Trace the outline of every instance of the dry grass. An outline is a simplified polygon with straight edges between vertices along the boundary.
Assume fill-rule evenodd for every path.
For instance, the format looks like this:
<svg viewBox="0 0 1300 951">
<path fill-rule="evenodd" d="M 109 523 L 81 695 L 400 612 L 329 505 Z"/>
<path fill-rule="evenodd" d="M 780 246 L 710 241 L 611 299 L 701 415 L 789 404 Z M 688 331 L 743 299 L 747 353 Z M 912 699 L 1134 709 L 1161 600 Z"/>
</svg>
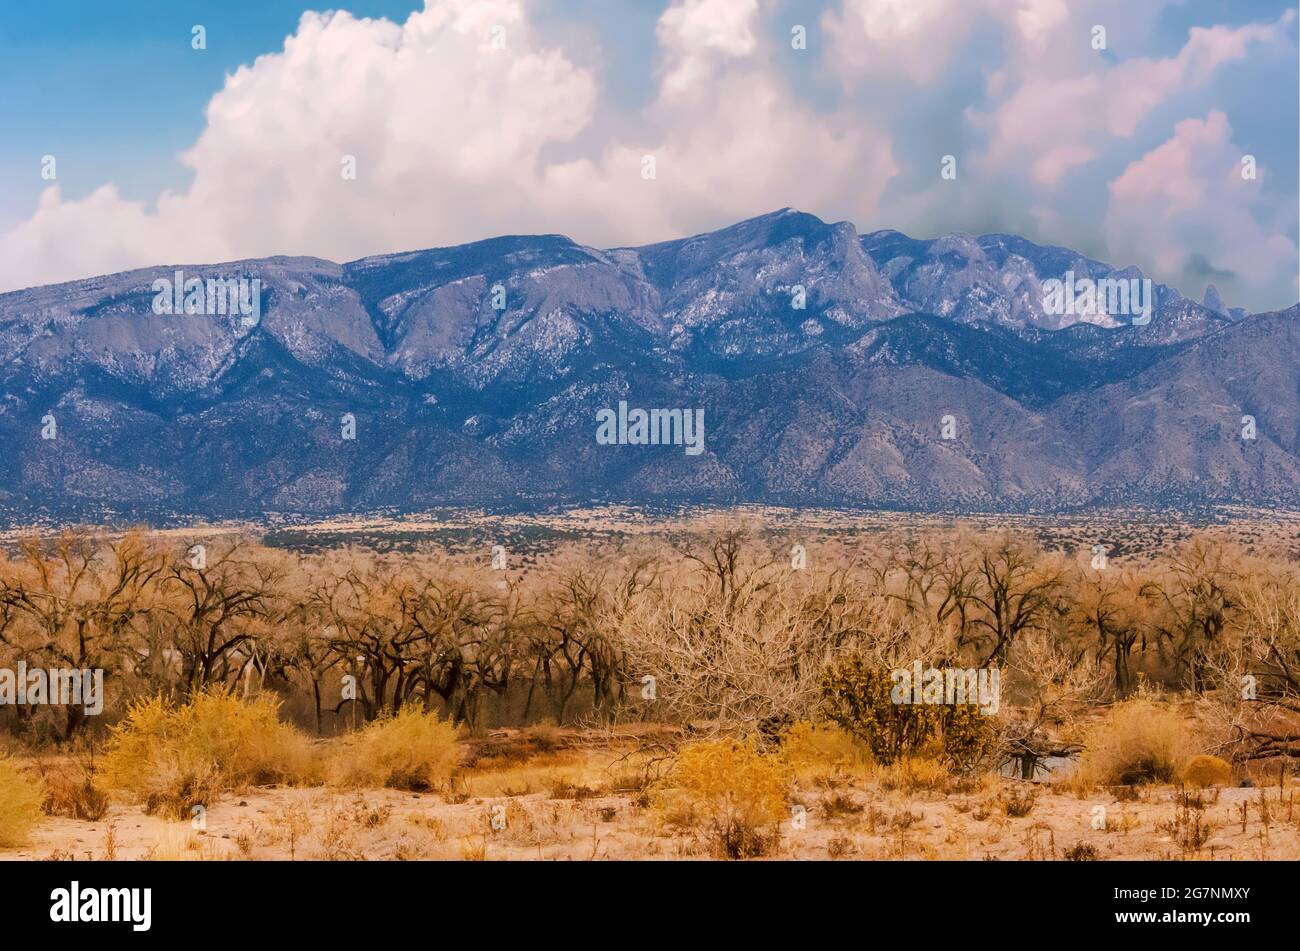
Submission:
<svg viewBox="0 0 1300 951">
<path fill-rule="evenodd" d="M 169 823 L 143 857 L 149 861 L 175 862 L 180 861 L 207 861 L 221 857 L 216 852 L 213 846 L 196 833 L 189 825 L 178 823 Z"/>
<path fill-rule="evenodd" d="M 32 829 L 42 819 L 42 804 L 44 793 L 41 783 L 23 772 L 11 758 L 0 758 L 0 846 L 11 847 L 25 843 Z"/>
<path fill-rule="evenodd" d="M 436 716 L 409 705 L 395 715 L 383 717 L 367 724 L 363 729 L 340 740 L 331 764 L 330 779 L 333 784 L 348 788 L 389 788 L 423 791 L 444 787 L 450 779 L 460 756 L 455 727 Z"/>
<path fill-rule="evenodd" d="M 44 812 L 51 816 L 59 816 L 95 822 L 107 815 L 110 804 L 110 796 L 103 788 L 97 777 L 92 754 L 63 757 L 40 757 L 34 763 L 45 791 Z"/>
<path fill-rule="evenodd" d="M 787 803 L 791 786 L 791 770 L 781 755 L 759 753 L 753 744 L 729 738 L 691 744 L 682 749 L 669 776 L 656 791 L 657 804 L 671 823 L 700 830 L 714 855 L 725 858 L 749 858 L 771 851 L 779 836 L 779 823 L 788 816 Z"/>
<path fill-rule="evenodd" d="M 873 763 L 870 752 L 864 744 L 837 725 L 798 721 L 781 737 L 781 750 L 799 782 L 824 782 L 828 780 L 867 776 Z"/>
<path fill-rule="evenodd" d="M 902 758 L 887 766 L 876 765 L 872 775 L 882 789 L 889 791 L 897 790 L 914 794 L 920 792 L 941 792 L 947 788 L 953 778 L 947 768 L 937 759 L 913 756 Z"/>
<path fill-rule="evenodd" d="M 1153 783 L 1170 783 L 1176 778 L 1179 764 L 1185 759 L 1190 744 L 1187 719 L 1170 705 L 1140 696 L 1114 705 L 1104 718 L 1086 731 L 1082 740 L 1084 749 L 1073 781 L 1081 790 L 1101 786 L 1132 786 Z"/>
<path fill-rule="evenodd" d="M 125 791 L 145 800 L 148 810 L 188 820 L 196 806 L 209 806 L 221 793 L 251 786 L 310 780 L 315 772 L 308 739 L 277 719 L 277 703 L 263 696 L 246 702 L 222 690 L 196 692 L 185 705 L 175 706 L 159 696 L 133 704 L 125 720 L 114 728 L 103 762 L 103 778 L 108 787 Z"/>
<path fill-rule="evenodd" d="M 44 807 L 46 814 L 62 816 L 89 821 L 97 821 L 107 814 L 110 804 L 110 796 L 89 778 L 72 778 L 63 773 L 57 773 L 45 780 L 46 796 Z"/>
</svg>

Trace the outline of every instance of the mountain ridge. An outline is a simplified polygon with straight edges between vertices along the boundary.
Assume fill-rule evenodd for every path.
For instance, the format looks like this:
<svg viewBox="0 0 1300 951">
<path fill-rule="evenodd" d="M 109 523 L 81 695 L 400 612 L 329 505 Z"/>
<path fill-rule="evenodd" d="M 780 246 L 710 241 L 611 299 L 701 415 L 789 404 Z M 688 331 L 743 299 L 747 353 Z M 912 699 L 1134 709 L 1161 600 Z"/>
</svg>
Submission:
<svg viewBox="0 0 1300 951">
<path fill-rule="evenodd" d="M 591 501 L 718 501 L 987 510 L 1053 509 L 1123 502 L 1184 505 L 1294 503 L 1300 475 L 1300 306 L 1253 316 L 1226 307 L 1216 289 L 1198 303 L 1154 281 L 1149 322 L 1104 312 L 1087 321 L 1044 308 L 1044 283 L 1071 274 L 1091 280 L 1145 280 L 1141 273 L 1011 235 L 908 237 L 784 209 L 705 234 L 639 247 L 591 249 L 561 235 L 503 236 L 458 246 L 371 256 L 344 263 L 287 255 L 210 265 L 157 266 L 0 295 L 0 468 L 0 509 L 12 521 L 33 513 L 121 512 L 142 517 L 248 517 L 274 511 L 322 515 L 377 509 L 416 510 L 444 504 L 576 504 Z M 693 458 L 670 446 L 596 445 L 595 412 L 623 400 L 640 407 L 700 407 L 706 412 L 705 453 Z M 189 277 L 260 280 L 260 318 L 251 327 L 230 314 L 156 314 L 152 282 Z M 345 415 L 354 418 L 356 439 L 341 436 Z M 1254 439 L 1241 439 L 1246 416 L 1254 417 Z M 41 438 L 50 417 L 58 435 Z"/>
</svg>

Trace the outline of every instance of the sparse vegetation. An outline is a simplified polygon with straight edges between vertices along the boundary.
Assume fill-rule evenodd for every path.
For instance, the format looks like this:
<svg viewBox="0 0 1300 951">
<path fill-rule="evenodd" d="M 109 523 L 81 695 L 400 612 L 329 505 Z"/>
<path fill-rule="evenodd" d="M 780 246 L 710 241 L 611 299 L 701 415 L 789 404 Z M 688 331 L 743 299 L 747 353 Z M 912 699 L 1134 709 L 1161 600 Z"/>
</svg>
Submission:
<svg viewBox="0 0 1300 951">
<path fill-rule="evenodd" d="M 1158 834 L 1186 855 L 1205 849 L 1229 807 L 1234 835 L 1295 824 L 1287 767 L 1300 736 L 1300 685 L 1291 678 L 1300 644 L 1300 582 L 1294 560 L 1244 553 L 1207 535 L 1105 570 L 1003 532 L 875 537 L 859 548 L 829 540 L 796 571 L 756 532 L 726 528 L 708 535 L 630 542 L 616 553 L 563 549 L 507 574 L 447 556 L 334 549 L 299 556 L 239 539 L 211 543 L 202 567 L 168 537 L 74 531 L 22 539 L 0 562 L 0 665 L 96 664 L 109 674 L 104 715 L 90 719 L 60 707 L 2 707 L 0 725 L 17 754 L 0 773 L 0 789 L 36 789 L 35 809 L 0 806 L 0 833 L 13 848 L 41 821 L 98 822 L 123 805 L 174 821 L 269 786 L 298 785 L 365 803 L 321 806 L 320 819 L 244 822 L 227 839 L 239 856 L 366 857 L 375 849 L 402 859 L 540 851 L 576 825 L 591 857 L 607 854 L 622 836 L 643 836 L 647 855 L 910 857 L 943 854 L 1097 858 L 1055 823 L 1063 797 L 1129 804 L 1103 821 L 1107 840 Z M 966 702 L 894 703 L 894 671 L 919 663 L 926 668 L 999 671 L 998 712 Z M 793 804 L 839 832 L 783 836 Z M 393 811 L 397 794 L 444 810 L 424 826 Z M 1246 808 L 1233 777 L 1273 789 Z M 491 801 L 506 804 L 506 829 L 481 827 Z M 158 844 L 152 854 L 203 855 L 188 840 Z M 130 852 L 130 824 L 117 824 L 113 850 Z M 1047 826 L 1009 852 L 1000 844 L 1041 823 Z"/>
<path fill-rule="evenodd" d="M 352 788 L 391 788 L 420 791 L 435 789 L 446 785 L 457 763 L 459 752 L 455 728 L 435 715 L 409 705 L 396 714 L 384 716 L 342 740 L 333 760 L 331 778 L 337 784 Z"/>
<path fill-rule="evenodd" d="M 2 757 L 0 761 L 0 846 L 6 847 L 24 844 L 31 830 L 41 818 L 43 793 L 40 783 L 23 772 L 10 757 Z"/>
<path fill-rule="evenodd" d="M 1136 697 L 1113 706 L 1102 720 L 1084 734 L 1082 755 L 1077 778 L 1080 783 L 1088 785 L 1124 786 L 1173 782 L 1187 747 L 1186 721 L 1173 710 L 1144 697 Z"/>
</svg>

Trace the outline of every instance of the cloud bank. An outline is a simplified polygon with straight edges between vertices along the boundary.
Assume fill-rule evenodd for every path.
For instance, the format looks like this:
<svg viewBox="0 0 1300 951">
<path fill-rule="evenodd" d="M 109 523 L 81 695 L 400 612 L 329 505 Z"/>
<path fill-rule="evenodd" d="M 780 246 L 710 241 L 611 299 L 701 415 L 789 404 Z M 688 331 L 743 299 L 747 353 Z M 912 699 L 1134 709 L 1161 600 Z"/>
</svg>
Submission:
<svg viewBox="0 0 1300 951">
<path fill-rule="evenodd" d="M 654 95 L 635 115 L 620 115 L 603 91 L 607 77 L 534 29 L 527 0 L 430 0 L 402 24 L 339 13 L 307 13 L 282 48 L 236 70 L 208 103 L 203 133 L 179 158 L 194 174 L 186 191 L 161 193 L 151 206 L 123 199 L 110 182 L 78 201 L 49 186 L 30 217 L 0 235 L 0 290 L 155 264 L 211 262 L 277 254 L 309 254 L 336 260 L 468 241 L 503 233 L 563 233 L 595 245 L 639 244 L 704 230 L 787 205 L 870 228 L 930 231 L 966 230 L 988 220 L 992 202 L 1009 225 L 1055 244 L 1079 243 L 1185 289 L 1207 272 L 1238 276 L 1249 306 L 1295 301 L 1297 258 L 1289 221 L 1260 192 L 1269 164 L 1258 180 L 1243 183 L 1229 116 L 1194 99 L 1211 92 L 1221 71 L 1267 48 L 1294 51 L 1295 14 L 1274 21 L 1191 29 L 1180 48 L 1166 56 L 1104 55 L 1091 45 L 1095 24 L 1128 41 L 1149 34 L 1161 2 L 1137 12 L 1108 0 L 836 0 L 819 16 L 801 17 L 773 0 L 672 0 L 656 24 Z M 916 134 L 928 110 L 952 112 L 953 73 L 976 63 L 981 77 L 953 122 Z M 816 95 L 792 79 L 794 57 L 812 58 Z M 958 157 L 958 180 L 940 179 L 940 160 L 947 151 Z M 796 25 L 807 35 L 807 49 L 792 41 Z M 1143 152 L 1139 140 L 1162 142 Z"/>
</svg>

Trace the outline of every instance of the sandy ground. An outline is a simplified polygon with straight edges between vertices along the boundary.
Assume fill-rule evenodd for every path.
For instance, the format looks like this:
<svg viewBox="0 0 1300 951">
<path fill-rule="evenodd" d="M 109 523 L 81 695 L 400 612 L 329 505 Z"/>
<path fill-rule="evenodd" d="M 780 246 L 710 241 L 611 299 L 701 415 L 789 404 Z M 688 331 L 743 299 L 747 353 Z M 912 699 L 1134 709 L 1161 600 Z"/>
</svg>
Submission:
<svg viewBox="0 0 1300 951">
<path fill-rule="evenodd" d="M 448 801 L 439 795 L 380 790 L 339 792 L 316 788 L 260 788 L 216 802 L 197 823 L 177 823 L 150 816 L 136 806 L 116 805 L 97 823 L 52 817 L 37 827 L 27 848 L 0 851 L 0 859 L 326 859 L 553 860 L 709 858 L 710 846 L 697 830 L 672 828 L 658 811 L 629 794 L 566 800 L 545 792 Z M 1082 798 L 1044 785 L 997 780 L 969 793 L 888 792 L 862 779 L 826 782 L 798 791 L 771 857 L 799 859 L 867 859 L 1046 860 L 1066 858 L 1070 849 L 1095 850 L 1096 859 L 1300 859 L 1300 811 L 1292 789 L 1229 788 L 1201 793 L 1202 808 L 1180 807 L 1177 788 L 1146 788 L 1129 802 L 1104 793 Z M 1026 816 L 1008 815 L 1008 805 L 1032 793 L 1035 798 Z M 1197 846 L 1196 824 L 1206 831 Z"/>
</svg>

